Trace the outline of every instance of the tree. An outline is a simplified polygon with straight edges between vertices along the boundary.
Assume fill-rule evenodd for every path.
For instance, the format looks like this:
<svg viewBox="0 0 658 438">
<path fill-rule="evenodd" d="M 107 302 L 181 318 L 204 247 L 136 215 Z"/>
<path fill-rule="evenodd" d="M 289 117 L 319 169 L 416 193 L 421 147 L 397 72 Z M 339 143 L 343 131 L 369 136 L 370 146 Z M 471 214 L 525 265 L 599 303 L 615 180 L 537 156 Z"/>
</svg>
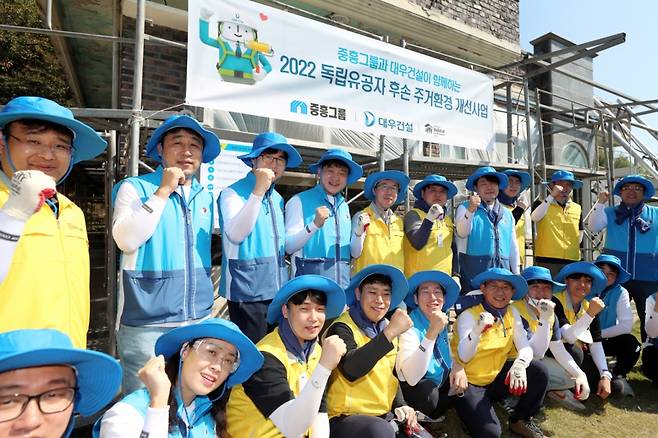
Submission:
<svg viewBox="0 0 658 438">
<path fill-rule="evenodd" d="M 73 105 L 72 93 L 66 81 L 64 72 L 48 35 L 10 31 L 0 31 L 0 103 L 4 104 L 14 97 L 22 95 L 35 95 L 49 98 L 67 106 Z M 39 7 L 35 0 L 1 0 L 0 5 L 0 15 L 3 24 L 42 28 L 43 24 Z"/>
</svg>

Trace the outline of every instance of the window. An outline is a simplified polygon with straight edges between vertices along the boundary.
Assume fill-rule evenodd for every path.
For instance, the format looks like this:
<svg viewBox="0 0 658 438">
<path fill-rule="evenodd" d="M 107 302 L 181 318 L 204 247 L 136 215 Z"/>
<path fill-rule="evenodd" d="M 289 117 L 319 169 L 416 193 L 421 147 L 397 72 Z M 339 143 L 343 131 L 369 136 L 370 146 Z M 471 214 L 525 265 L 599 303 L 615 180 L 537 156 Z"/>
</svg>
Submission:
<svg viewBox="0 0 658 438">
<path fill-rule="evenodd" d="M 563 148 L 560 161 L 560 164 L 583 168 L 589 168 L 589 165 L 586 151 L 584 147 L 578 143 L 574 142 L 571 142 Z"/>
</svg>

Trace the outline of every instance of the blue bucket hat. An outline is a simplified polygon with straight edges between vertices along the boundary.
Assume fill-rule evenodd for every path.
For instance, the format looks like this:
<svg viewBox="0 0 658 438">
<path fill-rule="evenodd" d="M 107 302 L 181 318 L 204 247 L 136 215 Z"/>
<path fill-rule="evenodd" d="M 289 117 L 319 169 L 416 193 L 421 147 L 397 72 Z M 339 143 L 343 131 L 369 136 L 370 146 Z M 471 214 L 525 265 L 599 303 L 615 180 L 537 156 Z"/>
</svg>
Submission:
<svg viewBox="0 0 658 438">
<path fill-rule="evenodd" d="M 607 279 L 599 268 L 593 262 L 577 262 L 571 263 L 563 267 L 556 276 L 556 281 L 566 283 L 566 278 L 573 274 L 584 274 L 592 278 L 592 286 L 590 296 L 597 296 L 607 285 Z"/>
<path fill-rule="evenodd" d="M 161 162 L 162 158 L 157 148 L 158 145 L 167 132 L 173 129 L 180 128 L 190 129 L 200 135 L 204 141 L 202 156 L 202 162 L 207 163 L 216 158 L 221 153 L 220 141 L 216 134 L 206 129 L 195 119 L 187 115 L 173 115 L 165 120 L 152 134 L 146 146 L 146 155 L 156 161 Z"/>
<path fill-rule="evenodd" d="M 386 276 L 390 278 L 392 283 L 390 310 L 394 309 L 403 301 L 407 294 L 408 290 L 408 284 L 405 276 L 399 269 L 391 265 L 379 264 L 375 264 L 367 267 L 356 273 L 352 278 L 348 286 L 345 290 L 346 301 L 347 305 L 351 307 L 356 303 L 355 294 L 355 289 L 360 286 L 363 281 L 368 277 L 374 274 L 378 274 Z"/>
<path fill-rule="evenodd" d="M 413 191 L 414 196 L 417 200 L 422 198 L 422 190 L 426 187 L 430 185 L 439 185 L 445 188 L 448 192 L 448 199 L 452 198 L 456 195 L 458 191 L 456 186 L 452 182 L 448 181 L 445 177 L 441 175 L 432 174 L 426 176 L 423 180 L 419 182 L 414 186 Z"/>
<path fill-rule="evenodd" d="M 507 175 L 501 172 L 497 172 L 496 169 L 490 166 L 479 167 L 473 174 L 471 174 L 468 178 L 465 185 L 468 190 L 473 191 L 475 190 L 475 185 L 478 179 L 485 176 L 492 176 L 498 179 L 499 183 L 499 190 L 505 189 L 508 183 Z"/>
<path fill-rule="evenodd" d="M 632 277 L 630 273 L 622 267 L 620 259 L 616 256 L 608 254 L 600 254 L 594 262 L 595 265 L 599 266 L 602 264 L 607 264 L 617 269 L 618 273 L 616 281 L 617 284 L 622 284 L 628 282 Z"/>
<path fill-rule="evenodd" d="M 531 181 L 530 174 L 526 172 L 521 171 L 512 169 L 508 169 L 503 171 L 504 174 L 508 176 L 513 176 L 519 178 L 521 181 L 521 191 L 526 190 L 530 185 Z"/>
<path fill-rule="evenodd" d="M 583 184 L 582 181 L 575 179 L 574 175 L 571 171 L 561 170 L 557 170 L 551 177 L 550 182 L 546 182 L 542 184 L 556 183 L 558 181 L 568 181 L 572 183 L 573 189 L 577 189 L 581 188 Z"/>
<path fill-rule="evenodd" d="M 527 282 L 522 276 L 514 274 L 510 271 L 503 268 L 491 268 L 486 271 L 481 273 L 474 277 L 471 283 L 475 289 L 479 289 L 481 284 L 487 281 L 496 280 L 504 281 L 510 283 L 514 287 L 515 291 L 514 295 L 512 296 L 512 300 L 518 300 L 524 297 L 528 290 Z"/>
<path fill-rule="evenodd" d="M 410 311 L 418 307 L 414 300 L 414 296 L 421 284 L 428 282 L 438 283 L 444 289 L 444 303 L 442 309 L 444 312 L 453 306 L 459 297 L 460 287 L 450 276 L 440 271 L 434 270 L 429 270 L 425 271 L 420 271 L 411 276 L 408 281 L 409 287 L 409 291 L 404 301 Z"/>
<path fill-rule="evenodd" d="M 51 100 L 42 97 L 20 96 L 9 101 L 0 113 L 0 129 L 4 128 L 8 123 L 23 119 L 32 119 L 48 121 L 68 128 L 73 133 L 73 149 L 71 159 L 71 165 L 94 158 L 104 151 L 107 145 L 106 141 L 89 126 L 75 119 L 72 112 L 68 109 Z"/>
<path fill-rule="evenodd" d="M 552 278 L 550 270 L 544 267 L 538 266 L 529 266 L 522 271 L 521 275 L 528 283 L 532 281 L 542 281 L 550 283 L 553 285 L 553 292 L 564 290 L 566 286 L 565 284 L 554 281 Z"/>
<path fill-rule="evenodd" d="M 230 374 L 224 385 L 228 388 L 246 381 L 253 373 L 261 368 L 264 360 L 263 356 L 250 339 L 246 337 L 234 323 L 220 318 L 210 318 L 198 323 L 176 328 L 160 336 L 157 340 L 155 346 L 155 354 L 164 356 L 167 360 L 182 348 L 185 343 L 201 338 L 214 338 L 226 341 L 234 345 L 239 354 L 239 365 L 236 371 Z"/>
<path fill-rule="evenodd" d="M 365 181 L 364 192 L 364 197 L 371 201 L 375 199 L 374 190 L 378 182 L 387 179 L 397 182 L 399 186 L 398 196 L 394 204 L 398 204 L 404 201 L 407 196 L 408 186 L 410 181 L 409 177 L 402 172 L 395 170 L 388 171 L 383 171 L 374 173 L 368 176 Z"/>
<path fill-rule="evenodd" d="M 273 149 L 285 152 L 287 156 L 286 168 L 295 168 L 302 164 L 302 158 L 298 151 L 291 145 L 286 137 L 276 132 L 264 132 L 255 137 L 251 151 L 247 154 L 242 155 L 238 157 L 241 160 L 249 167 L 253 167 L 252 160 L 257 158 L 267 149 Z"/>
<path fill-rule="evenodd" d="M 268 324 L 277 324 L 283 316 L 280 308 L 287 303 L 290 298 L 298 292 L 311 289 L 322 292 L 327 296 L 327 303 L 325 309 L 326 319 L 338 317 L 343 312 L 345 305 L 345 293 L 341 287 L 334 281 L 325 277 L 311 274 L 297 277 L 287 282 L 281 287 L 268 307 L 267 320 Z"/>
<path fill-rule="evenodd" d="M 347 181 L 347 185 L 350 185 L 357 181 L 363 174 L 363 169 L 358 163 L 354 162 L 350 153 L 342 149 L 336 148 L 326 151 L 321 157 L 318 162 L 309 166 L 309 171 L 312 173 L 317 173 L 325 161 L 332 160 L 339 160 L 346 164 L 349 169 L 349 173 Z"/>
<path fill-rule="evenodd" d="M 72 367 L 76 370 L 78 393 L 75 404 L 74 411 L 83 416 L 89 416 L 97 412 L 110 402 L 118 392 L 121 381 L 121 368 L 117 360 L 106 354 L 94 351 L 75 348 L 67 335 L 57 330 L 51 329 L 25 329 L 12 331 L 0 334 L 0 373 L 25 368 L 58 365 L 67 365 Z"/>
<path fill-rule="evenodd" d="M 635 183 L 640 184 L 644 186 L 644 199 L 647 200 L 651 198 L 655 195 L 655 188 L 652 182 L 648 179 L 640 175 L 628 175 L 620 180 L 614 187 L 613 194 L 621 197 L 621 190 L 622 186 L 628 183 Z"/>
</svg>

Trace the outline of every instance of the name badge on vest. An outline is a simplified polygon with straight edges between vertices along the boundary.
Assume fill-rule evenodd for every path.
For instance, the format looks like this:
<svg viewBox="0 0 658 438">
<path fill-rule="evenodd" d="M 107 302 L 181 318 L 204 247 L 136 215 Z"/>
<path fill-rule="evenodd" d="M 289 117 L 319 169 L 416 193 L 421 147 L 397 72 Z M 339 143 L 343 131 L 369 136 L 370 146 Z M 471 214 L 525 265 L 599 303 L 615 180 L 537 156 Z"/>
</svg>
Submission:
<svg viewBox="0 0 658 438">
<path fill-rule="evenodd" d="M 441 231 L 439 231 L 437 235 L 437 246 L 440 248 L 444 247 L 443 246 L 443 232 Z"/>
</svg>

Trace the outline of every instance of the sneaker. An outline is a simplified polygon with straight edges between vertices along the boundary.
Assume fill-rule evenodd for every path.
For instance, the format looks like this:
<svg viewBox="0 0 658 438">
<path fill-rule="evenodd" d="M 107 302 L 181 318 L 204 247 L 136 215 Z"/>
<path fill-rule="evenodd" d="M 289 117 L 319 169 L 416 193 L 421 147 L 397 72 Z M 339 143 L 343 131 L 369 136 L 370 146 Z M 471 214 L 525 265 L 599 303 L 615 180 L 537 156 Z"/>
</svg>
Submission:
<svg viewBox="0 0 658 438">
<path fill-rule="evenodd" d="M 580 401 L 576 399 L 573 393 L 569 390 L 553 390 L 547 392 L 546 396 L 551 400 L 555 402 L 559 405 L 567 409 L 575 411 L 582 411 L 586 409 L 586 408 Z"/>
<path fill-rule="evenodd" d="M 515 408 L 519 401 L 519 398 L 514 396 L 507 396 L 507 397 L 499 401 L 499 403 L 502 409 L 509 415 L 513 414 Z"/>
<path fill-rule="evenodd" d="M 613 394 L 623 396 L 634 397 L 635 395 L 633 390 L 631 386 L 625 378 L 621 376 L 617 376 L 612 379 L 611 384 L 611 390 Z"/>
<path fill-rule="evenodd" d="M 519 436 L 525 438 L 544 438 L 547 436 L 534 421 L 535 420 L 531 419 L 526 421 L 520 420 L 514 422 L 510 421 L 508 423 L 510 432 L 515 436 Z"/>
</svg>

